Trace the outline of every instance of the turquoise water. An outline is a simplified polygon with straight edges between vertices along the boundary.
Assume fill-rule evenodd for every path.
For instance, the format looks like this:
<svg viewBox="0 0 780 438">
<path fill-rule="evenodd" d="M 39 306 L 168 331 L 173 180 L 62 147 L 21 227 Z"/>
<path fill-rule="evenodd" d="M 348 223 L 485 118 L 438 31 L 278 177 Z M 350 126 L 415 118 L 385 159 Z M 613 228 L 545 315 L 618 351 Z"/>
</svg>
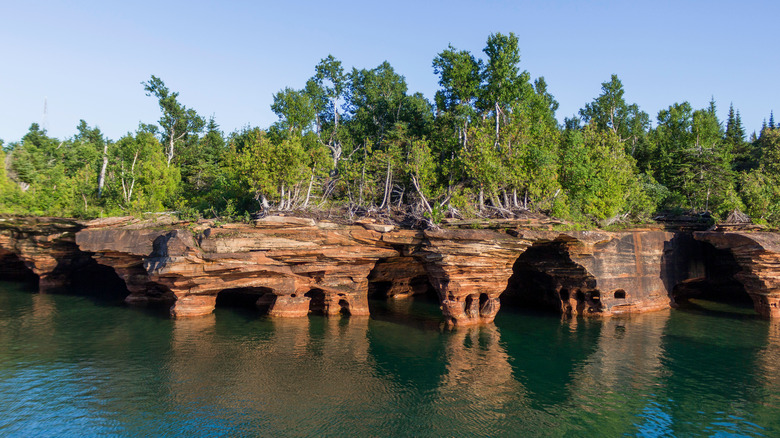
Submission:
<svg viewBox="0 0 780 438">
<path fill-rule="evenodd" d="M 69 295 L 37 294 L 14 283 L 0 283 L 0 436 L 450 436 L 780 436 L 780 325 L 760 320 L 740 309 L 704 302 L 695 310 L 676 310 L 624 318 L 562 320 L 556 316 L 502 309 L 494 326 L 449 331 L 440 328 L 436 304 L 400 302 L 376 305 L 376 319 L 310 317 L 303 319 L 269 319 L 246 309 L 220 308 L 210 317 L 188 320 L 169 320 L 162 311 L 127 308 L 114 301 Z"/>
</svg>

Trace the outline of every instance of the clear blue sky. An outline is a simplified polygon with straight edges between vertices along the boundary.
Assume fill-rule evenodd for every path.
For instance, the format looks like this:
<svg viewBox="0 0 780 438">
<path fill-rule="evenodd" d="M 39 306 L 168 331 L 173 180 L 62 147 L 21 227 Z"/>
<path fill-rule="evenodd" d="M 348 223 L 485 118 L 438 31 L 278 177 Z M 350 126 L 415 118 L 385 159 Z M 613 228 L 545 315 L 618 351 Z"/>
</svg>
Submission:
<svg viewBox="0 0 780 438">
<path fill-rule="evenodd" d="M 780 111 L 780 55 L 777 35 L 780 1 L 535 1 L 343 1 L 289 2 L 223 1 L 25 1 L 0 2 L 0 137 L 7 142 L 20 140 L 32 122 L 43 122 L 44 99 L 47 103 L 47 127 L 50 134 L 63 139 L 74 135 L 79 118 L 101 128 L 111 140 L 137 128 L 139 122 L 155 123 L 160 116 L 155 98 L 145 96 L 141 83 L 153 74 L 164 80 L 169 89 L 180 92 L 180 102 L 206 116 L 213 115 L 226 133 L 247 125 L 266 127 L 276 120 L 270 109 L 272 94 L 285 87 L 301 88 L 319 60 L 332 53 L 348 67 L 373 68 L 386 59 L 407 80 L 410 92 L 420 91 L 432 100 L 438 84 L 431 67 L 432 59 L 449 44 L 480 56 L 488 34 L 515 32 L 520 39 L 521 66 L 534 77 L 543 76 L 560 105 L 558 120 L 571 116 L 600 93 L 600 84 L 616 72 L 622 80 L 628 102 L 635 102 L 655 120 L 658 111 L 675 102 L 689 101 L 696 108 L 705 107 L 712 96 L 716 99 L 723 120 L 731 102 L 739 110 L 748 133 L 758 129 L 771 110 Z"/>
</svg>

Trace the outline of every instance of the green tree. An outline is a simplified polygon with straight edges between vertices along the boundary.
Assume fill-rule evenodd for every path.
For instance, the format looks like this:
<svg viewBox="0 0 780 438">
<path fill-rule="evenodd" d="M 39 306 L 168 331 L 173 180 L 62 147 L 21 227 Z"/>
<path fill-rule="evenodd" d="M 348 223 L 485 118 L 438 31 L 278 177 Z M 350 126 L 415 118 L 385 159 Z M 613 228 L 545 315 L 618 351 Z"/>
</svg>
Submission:
<svg viewBox="0 0 780 438">
<path fill-rule="evenodd" d="M 312 98 L 304 91 L 299 91 L 288 88 L 285 89 L 273 95 L 272 111 L 279 117 L 279 121 L 275 123 L 279 129 L 289 134 L 301 135 L 303 131 L 309 127 L 315 119 L 316 113 L 316 109 Z"/>
<path fill-rule="evenodd" d="M 220 162 L 223 158 L 226 151 L 226 146 L 224 136 L 214 118 L 210 117 L 203 136 L 198 138 L 187 147 L 181 148 L 177 160 L 180 164 L 180 168 L 182 180 L 182 191 L 185 198 L 197 202 L 202 202 L 208 191 L 214 189 L 214 182 L 217 175 Z"/>
<path fill-rule="evenodd" d="M 332 169 L 336 171 L 343 152 L 343 148 L 341 136 L 341 116 L 339 112 L 340 103 L 345 97 L 348 81 L 341 62 L 331 55 L 321 60 L 315 68 L 315 75 L 306 82 L 305 92 L 314 104 L 316 134 L 321 143 L 330 150 L 333 162 Z"/>
<path fill-rule="evenodd" d="M 640 110 L 636 104 L 628 104 L 624 98 L 624 88 L 617 75 L 613 74 L 609 82 L 602 83 L 602 92 L 593 102 L 586 104 L 584 108 L 580 110 L 580 115 L 586 124 L 593 123 L 600 130 L 610 130 L 618 136 L 619 141 L 627 142 L 626 149 L 631 155 L 635 155 L 638 144 L 644 136 L 650 125 L 648 114 Z"/>
<path fill-rule="evenodd" d="M 117 141 L 113 150 L 109 171 L 110 179 L 107 185 L 107 202 L 112 202 L 124 211 L 133 212 L 155 212 L 174 207 L 181 177 L 178 167 L 167 165 L 167 158 L 160 143 L 152 132 L 141 128 L 134 134 L 128 134 Z"/>
<path fill-rule="evenodd" d="M 520 55 L 517 36 L 513 33 L 506 35 L 498 33 L 489 35 L 486 46 L 483 50 L 487 57 L 482 72 L 482 87 L 479 105 L 483 112 L 492 114 L 495 119 L 495 143 L 498 144 L 499 140 L 500 120 L 508 121 L 511 109 L 514 103 L 528 96 L 532 90 L 529 82 L 530 76 L 527 71 L 519 72 Z"/>
<path fill-rule="evenodd" d="M 156 96 L 163 116 L 158 121 L 162 130 L 162 140 L 166 147 L 166 153 L 167 165 L 169 166 L 174 158 L 177 145 L 185 141 L 189 135 L 195 135 L 202 131 L 206 121 L 196 113 L 194 109 L 187 108 L 178 101 L 179 92 L 171 92 L 160 78 L 152 75 L 149 81 L 141 83 L 148 96 Z"/>
<path fill-rule="evenodd" d="M 610 221 L 623 216 L 643 213 L 638 211 L 631 211 L 632 206 L 646 206 L 646 202 L 636 200 L 646 196 L 635 171 L 634 160 L 626 154 L 618 137 L 612 130 L 600 131 L 593 125 L 588 125 L 584 130 L 569 132 L 562 152 L 562 184 L 575 211 L 593 219 Z"/>
<path fill-rule="evenodd" d="M 459 145 L 464 149 L 467 144 L 467 135 L 469 123 L 476 113 L 475 106 L 480 91 L 482 63 L 475 58 L 470 52 L 463 50 L 459 51 L 450 45 L 447 49 L 440 53 L 433 61 L 434 74 L 439 75 L 439 85 L 441 89 L 437 91 L 435 99 L 437 109 L 440 113 L 446 113 L 452 121 Z"/>
<path fill-rule="evenodd" d="M 402 110 L 406 100 L 407 85 L 403 76 L 397 74 L 389 63 L 385 61 L 374 69 L 353 69 L 349 76 L 349 86 L 347 98 L 347 107 L 350 113 L 349 130 L 354 138 L 367 138 L 374 145 L 379 145 L 383 140 L 385 136 L 401 119 Z"/>
</svg>

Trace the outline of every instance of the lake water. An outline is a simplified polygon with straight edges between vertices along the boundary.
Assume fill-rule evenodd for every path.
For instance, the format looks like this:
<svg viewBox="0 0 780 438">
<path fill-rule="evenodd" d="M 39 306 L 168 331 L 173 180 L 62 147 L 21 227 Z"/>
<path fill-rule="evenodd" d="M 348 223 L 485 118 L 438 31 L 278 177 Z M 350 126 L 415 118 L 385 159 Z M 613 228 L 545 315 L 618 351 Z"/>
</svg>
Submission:
<svg viewBox="0 0 780 438">
<path fill-rule="evenodd" d="M 666 311 L 627 318 L 562 320 L 554 315 L 502 309 L 493 326 L 452 330 L 441 329 L 437 305 L 423 302 L 374 303 L 374 318 L 337 318 L 271 319 L 246 309 L 218 308 L 212 316 L 188 320 L 170 320 L 163 311 L 125 307 L 116 301 L 82 296 L 34 293 L 15 283 L 0 283 L 0 436 L 433 436 L 780 436 L 780 324 L 759 320 L 746 309 L 704 302 L 699 309 Z"/>
</svg>

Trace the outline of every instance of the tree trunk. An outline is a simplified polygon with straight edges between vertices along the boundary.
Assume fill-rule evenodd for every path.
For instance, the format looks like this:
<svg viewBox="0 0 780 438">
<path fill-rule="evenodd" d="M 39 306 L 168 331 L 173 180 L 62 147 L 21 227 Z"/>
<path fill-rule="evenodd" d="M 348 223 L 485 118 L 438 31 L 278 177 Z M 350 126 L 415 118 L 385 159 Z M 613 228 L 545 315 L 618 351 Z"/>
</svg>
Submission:
<svg viewBox="0 0 780 438">
<path fill-rule="evenodd" d="M 167 156 L 167 165 L 169 168 L 174 155 L 174 146 L 175 140 L 173 136 L 174 132 L 171 132 Z"/>
<path fill-rule="evenodd" d="M 498 102 L 496 102 L 495 107 L 496 116 L 495 129 L 495 147 L 498 147 L 499 143 L 499 118 L 500 108 L 498 104 Z"/>
<path fill-rule="evenodd" d="M 104 185 L 105 181 L 105 177 L 108 161 L 108 155 L 107 153 L 108 145 L 107 141 L 104 145 L 103 155 L 103 159 L 100 173 L 98 183 L 98 198 L 101 198 Z"/>
<path fill-rule="evenodd" d="M 503 206 L 500 200 L 497 195 L 493 190 L 490 195 L 491 197 L 491 202 L 493 203 L 494 207 L 501 208 L 502 210 Z"/>
<path fill-rule="evenodd" d="M 386 174 L 386 178 L 385 183 L 382 204 L 378 207 L 381 209 L 385 207 L 389 202 L 389 197 L 390 187 L 389 189 L 391 178 L 391 163 L 388 159 Z"/>
<path fill-rule="evenodd" d="M 314 178 L 314 172 L 312 172 L 308 186 L 306 197 L 303 206 L 305 208 L 307 207 L 309 202 Z"/>
</svg>

